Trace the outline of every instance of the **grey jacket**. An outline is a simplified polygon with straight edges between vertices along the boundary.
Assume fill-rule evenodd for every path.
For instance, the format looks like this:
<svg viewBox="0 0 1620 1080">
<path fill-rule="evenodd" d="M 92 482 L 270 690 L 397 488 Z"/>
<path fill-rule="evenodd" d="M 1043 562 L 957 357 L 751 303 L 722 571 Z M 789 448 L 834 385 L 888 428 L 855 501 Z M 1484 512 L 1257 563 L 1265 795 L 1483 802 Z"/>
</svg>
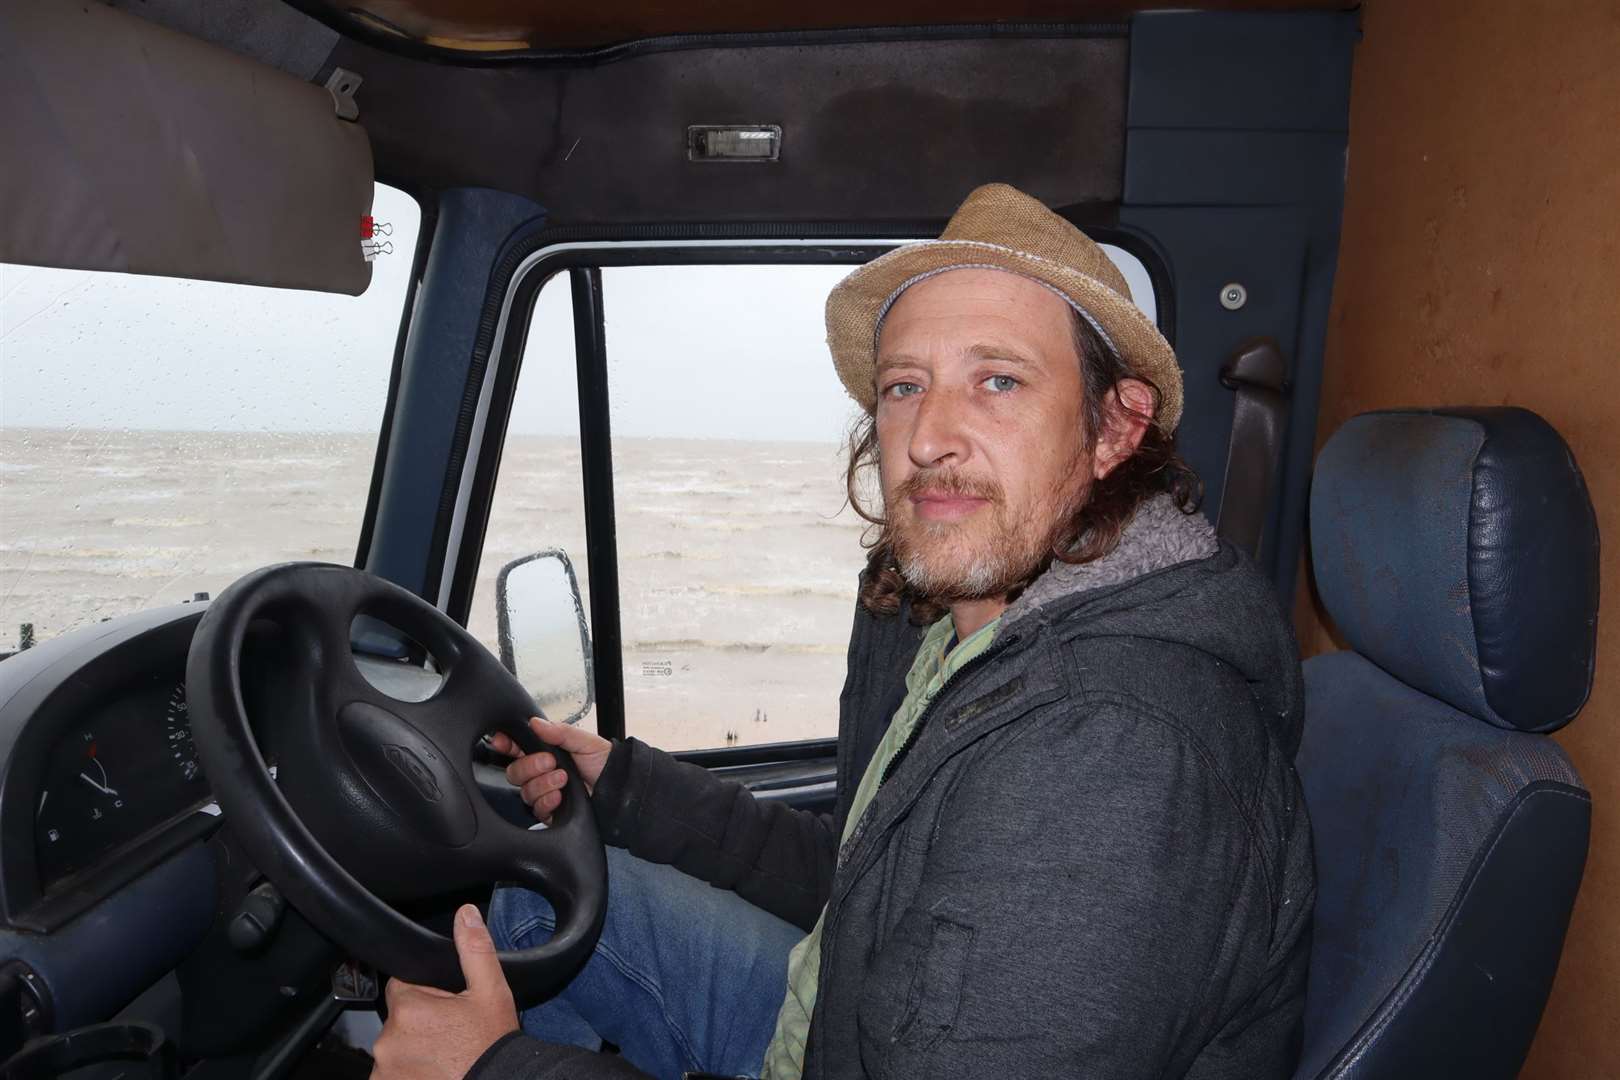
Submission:
<svg viewBox="0 0 1620 1080">
<path fill-rule="evenodd" d="M 837 812 L 820 816 L 757 801 L 745 790 L 630 739 L 612 753 L 593 800 L 606 839 L 644 858 L 677 866 L 808 929 L 826 905 L 820 976 L 805 1065 L 806 1079 L 999 1077 L 1288 1078 L 1299 1050 L 1314 883 L 1309 827 L 1292 761 L 1303 717 L 1302 684 L 1293 634 L 1268 584 L 1198 516 L 1184 516 L 1161 497 L 1143 506 L 1113 554 L 1082 567 L 1057 564 L 1008 609 L 992 647 L 955 674 L 932 703 L 846 846 L 837 847 L 849 799 L 895 708 L 922 632 L 904 619 L 856 615 L 841 706 Z M 513 1038 L 488 1053 L 470 1077 L 638 1076 L 622 1062 Z"/>
</svg>

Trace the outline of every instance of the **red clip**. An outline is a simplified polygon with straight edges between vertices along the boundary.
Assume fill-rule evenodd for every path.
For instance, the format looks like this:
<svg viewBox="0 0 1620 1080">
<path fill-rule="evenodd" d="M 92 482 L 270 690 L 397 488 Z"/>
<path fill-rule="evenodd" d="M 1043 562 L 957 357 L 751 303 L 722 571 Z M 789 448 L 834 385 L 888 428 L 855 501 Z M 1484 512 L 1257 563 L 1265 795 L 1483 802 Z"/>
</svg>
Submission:
<svg viewBox="0 0 1620 1080">
<path fill-rule="evenodd" d="M 375 228 L 375 220 L 373 215 L 365 215 L 361 217 L 360 228 L 360 234 L 362 239 L 370 239 L 374 236 Z"/>
</svg>

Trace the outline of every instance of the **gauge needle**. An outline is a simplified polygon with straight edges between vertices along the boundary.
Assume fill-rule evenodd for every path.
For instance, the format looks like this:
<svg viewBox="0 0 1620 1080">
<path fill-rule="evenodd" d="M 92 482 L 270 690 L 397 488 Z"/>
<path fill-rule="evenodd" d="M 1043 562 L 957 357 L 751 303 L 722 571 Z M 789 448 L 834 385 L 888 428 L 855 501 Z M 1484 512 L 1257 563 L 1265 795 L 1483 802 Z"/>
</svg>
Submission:
<svg viewBox="0 0 1620 1080">
<path fill-rule="evenodd" d="M 79 775 L 81 779 L 98 791 L 103 794 L 116 797 L 118 794 L 115 790 L 98 782 L 82 771 Z"/>
</svg>

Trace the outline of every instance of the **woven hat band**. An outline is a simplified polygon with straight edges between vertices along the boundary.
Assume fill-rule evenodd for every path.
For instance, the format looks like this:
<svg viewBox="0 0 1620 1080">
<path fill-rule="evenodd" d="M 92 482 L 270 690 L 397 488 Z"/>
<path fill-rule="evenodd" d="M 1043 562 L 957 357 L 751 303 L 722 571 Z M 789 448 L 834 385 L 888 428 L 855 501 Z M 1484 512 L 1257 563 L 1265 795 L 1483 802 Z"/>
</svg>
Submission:
<svg viewBox="0 0 1620 1080">
<path fill-rule="evenodd" d="M 930 269 L 908 279 L 895 289 L 880 308 L 875 321 L 873 345 L 875 349 L 881 336 L 882 326 L 890 310 L 906 290 L 920 282 L 954 270 L 990 270 L 1011 273 L 1040 286 L 1062 300 L 1092 328 L 1114 356 L 1119 357 L 1119 351 L 1103 326 L 1077 302 L 1055 286 L 1039 278 L 989 264 L 975 263 L 962 263 Z"/>
</svg>

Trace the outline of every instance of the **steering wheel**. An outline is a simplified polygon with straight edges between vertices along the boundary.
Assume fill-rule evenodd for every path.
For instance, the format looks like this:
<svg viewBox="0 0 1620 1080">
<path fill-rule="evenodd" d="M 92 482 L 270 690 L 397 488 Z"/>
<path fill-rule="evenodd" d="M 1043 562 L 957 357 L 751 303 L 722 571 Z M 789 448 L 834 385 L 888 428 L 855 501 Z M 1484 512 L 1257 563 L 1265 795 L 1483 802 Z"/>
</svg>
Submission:
<svg viewBox="0 0 1620 1080">
<path fill-rule="evenodd" d="M 601 931 L 607 898 L 606 857 L 578 770 L 567 753 L 541 744 L 525 721 L 539 710 L 525 688 L 465 629 L 413 593 L 367 573 L 339 565 L 305 562 L 266 567 L 239 579 L 214 600 L 198 625 L 189 651 L 186 684 L 194 743 L 229 827 L 252 861 L 318 929 L 376 968 L 416 983 L 458 992 L 465 986 L 452 940 L 407 918 L 389 904 L 502 880 L 515 882 L 545 895 L 557 913 L 557 930 L 548 942 L 499 956 L 520 1008 L 558 992 L 587 959 Z M 503 731 L 526 751 L 547 749 L 569 775 L 568 794 L 546 829 L 524 829 L 497 813 L 479 793 L 472 769 L 472 751 L 484 732 Z M 350 647 L 351 626 L 357 614 L 380 618 L 427 648 L 443 679 L 433 696 L 421 702 L 400 701 L 376 689 L 358 670 Z M 271 620 L 290 644 L 293 669 L 287 676 L 294 706 L 260 724 L 277 760 L 273 776 L 250 725 L 242 685 L 244 643 L 255 620 Z"/>
</svg>

